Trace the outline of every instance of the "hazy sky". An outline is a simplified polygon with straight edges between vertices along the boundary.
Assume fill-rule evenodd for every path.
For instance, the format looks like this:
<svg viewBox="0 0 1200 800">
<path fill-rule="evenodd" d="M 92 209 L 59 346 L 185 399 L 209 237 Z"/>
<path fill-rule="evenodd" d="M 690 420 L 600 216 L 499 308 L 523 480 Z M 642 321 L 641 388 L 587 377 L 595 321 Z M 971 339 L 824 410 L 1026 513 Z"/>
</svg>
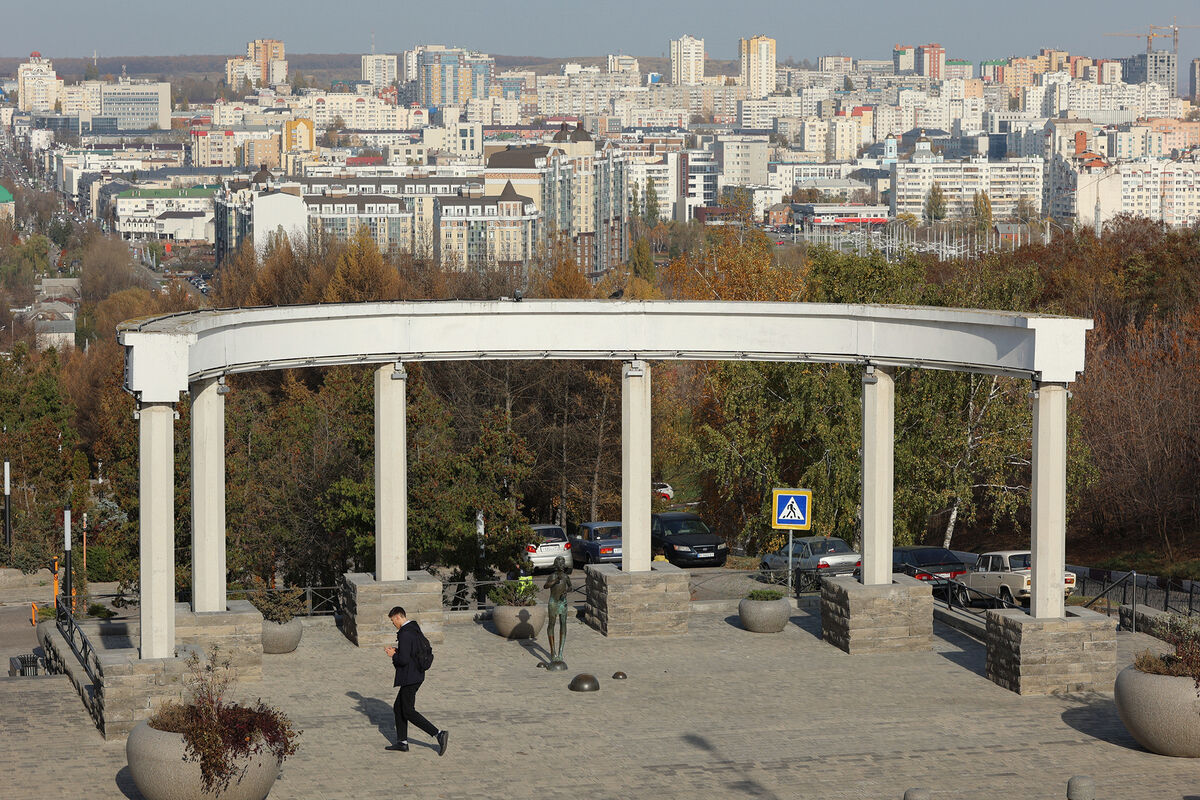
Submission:
<svg viewBox="0 0 1200 800">
<path fill-rule="evenodd" d="M 941 42 L 950 58 L 983 59 L 1036 53 L 1040 46 L 1099 56 L 1129 55 L 1145 47 L 1145 39 L 1105 37 L 1106 32 L 1144 32 L 1148 25 L 1200 24 L 1200 3 L 1195 0 L 1102 0 L 1059 2 L 1052 0 L 888 0 L 805 2 L 801 0 L 503 0 L 432 0 L 292 0 L 286 3 L 263 0 L 209 0 L 201 5 L 173 0 L 53 0 L 49 3 L 13 3 L 5 10 L 0 31 L 0 56 L 23 56 L 36 49 L 51 57 L 100 55 L 235 54 L 252 38 L 282 38 L 289 52 L 368 52 L 373 30 L 378 52 L 396 52 L 421 42 L 459 45 L 498 54 L 561 56 L 622 52 L 645 56 L 666 55 L 669 40 L 685 33 L 703 37 L 712 58 L 735 58 L 738 37 L 766 33 L 777 39 L 779 60 L 841 53 L 861 57 L 888 58 L 893 43 Z M 1180 70 L 1200 53 L 1200 28 L 1181 30 Z M 1169 40 L 1157 39 L 1156 47 L 1169 46 Z"/>
</svg>

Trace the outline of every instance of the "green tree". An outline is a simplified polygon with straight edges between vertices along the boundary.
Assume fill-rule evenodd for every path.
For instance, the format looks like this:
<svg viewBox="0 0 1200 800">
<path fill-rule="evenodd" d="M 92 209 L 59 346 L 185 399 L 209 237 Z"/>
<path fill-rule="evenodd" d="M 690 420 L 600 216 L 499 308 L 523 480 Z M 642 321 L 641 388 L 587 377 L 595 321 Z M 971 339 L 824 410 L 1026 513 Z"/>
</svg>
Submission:
<svg viewBox="0 0 1200 800">
<path fill-rule="evenodd" d="M 657 193 L 654 182 L 648 177 L 646 183 L 645 195 L 646 199 L 645 204 L 645 221 L 649 227 L 653 227 L 659 221 L 660 215 L 659 203 Z"/>
<path fill-rule="evenodd" d="M 928 224 L 945 219 L 947 215 L 947 206 L 944 192 L 939 182 L 935 181 L 927 194 L 924 205 L 923 212 L 924 219 Z"/>
<path fill-rule="evenodd" d="M 989 196 L 986 191 L 977 191 L 974 195 L 972 205 L 972 217 L 976 231 L 982 234 L 990 230 L 992 226 L 992 208 Z"/>
<path fill-rule="evenodd" d="M 633 273 L 636 277 L 649 281 L 653 281 L 655 273 L 655 267 L 649 243 L 646 238 L 639 238 L 634 245 L 630 260 Z"/>
</svg>

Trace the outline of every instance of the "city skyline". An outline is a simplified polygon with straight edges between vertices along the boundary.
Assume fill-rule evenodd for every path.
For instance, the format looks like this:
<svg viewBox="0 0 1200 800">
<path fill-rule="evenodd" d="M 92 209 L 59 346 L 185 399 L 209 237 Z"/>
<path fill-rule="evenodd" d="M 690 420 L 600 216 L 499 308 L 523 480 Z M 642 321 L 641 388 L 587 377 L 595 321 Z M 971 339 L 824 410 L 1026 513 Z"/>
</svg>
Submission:
<svg viewBox="0 0 1200 800">
<path fill-rule="evenodd" d="M 497 25 L 496 14 L 513 12 L 479 0 L 465 0 L 452 16 L 431 8 L 401 8 L 381 0 L 349 0 L 341 5 L 348 25 L 330 25 L 318 2 L 299 0 L 292 5 L 294 13 L 283 17 L 270 4 L 215 1 L 212 14 L 189 19 L 186 38 L 173 36 L 178 20 L 161 14 L 161 5 L 142 0 L 124 3 L 120 13 L 80 0 L 63 0 L 57 8 L 74 24 L 49 26 L 40 10 L 25 5 L 10 10 L 0 38 L 0 56 L 21 58 L 36 49 L 52 57 L 175 55 L 238 53 L 251 36 L 284 39 L 292 53 L 368 53 L 374 36 L 376 52 L 398 52 L 420 43 L 444 43 L 506 55 L 547 57 L 592 56 L 621 52 L 643 57 L 666 56 L 669 41 L 686 33 L 705 39 L 710 58 L 736 59 L 738 39 L 762 33 L 777 39 L 779 61 L 840 54 L 864 58 L 889 58 L 893 44 L 942 43 L 950 57 L 972 61 L 1028 54 L 1050 47 L 1102 57 L 1130 55 L 1144 49 L 1144 40 L 1104 35 L 1115 32 L 1140 33 L 1152 25 L 1200 24 L 1200 9 L 1186 0 L 1157 0 L 1132 6 L 1122 2 L 1095 2 L 1087 25 L 1080 24 L 1075 11 L 1029 0 L 1011 0 L 1004 14 L 987 19 L 964 15 L 960 4 L 942 0 L 917 0 L 907 5 L 872 3 L 852 20 L 866 20 L 864 26 L 847 25 L 841 6 L 780 8 L 768 0 L 749 0 L 733 5 L 707 0 L 645 4 L 616 0 L 605 5 L 602 15 L 575 0 L 523 0 L 522 11 L 533 24 Z M 1200 28 L 1180 30 L 1180 64 L 1200 55 Z M 142 19 L 135 27 L 122 22 L 130 13 Z M 1170 48 L 1169 39 L 1158 39 L 1155 49 Z"/>
</svg>

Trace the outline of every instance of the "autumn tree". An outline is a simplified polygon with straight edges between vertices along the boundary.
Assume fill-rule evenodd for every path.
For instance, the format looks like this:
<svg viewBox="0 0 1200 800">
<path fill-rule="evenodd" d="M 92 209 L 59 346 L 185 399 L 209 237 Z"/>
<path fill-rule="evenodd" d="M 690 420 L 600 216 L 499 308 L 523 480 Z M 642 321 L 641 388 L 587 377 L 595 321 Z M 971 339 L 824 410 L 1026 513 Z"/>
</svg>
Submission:
<svg viewBox="0 0 1200 800">
<path fill-rule="evenodd" d="M 980 234 L 984 234 L 991 230 L 992 224 L 992 209 L 990 199 L 986 191 L 977 191 L 973 197 L 971 215 L 976 231 Z"/>
<path fill-rule="evenodd" d="M 928 224 L 945 219 L 947 215 L 947 205 L 944 192 L 939 182 L 935 181 L 926 196 L 923 208 L 923 217 Z"/>
<path fill-rule="evenodd" d="M 399 295 L 399 275 L 395 268 L 385 262 L 372 238 L 368 227 L 360 226 L 338 257 L 332 277 L 326 287 L 323 300 L 327 302 L 359 302 L 371 300 L 395 300 Z"/>
</svg>

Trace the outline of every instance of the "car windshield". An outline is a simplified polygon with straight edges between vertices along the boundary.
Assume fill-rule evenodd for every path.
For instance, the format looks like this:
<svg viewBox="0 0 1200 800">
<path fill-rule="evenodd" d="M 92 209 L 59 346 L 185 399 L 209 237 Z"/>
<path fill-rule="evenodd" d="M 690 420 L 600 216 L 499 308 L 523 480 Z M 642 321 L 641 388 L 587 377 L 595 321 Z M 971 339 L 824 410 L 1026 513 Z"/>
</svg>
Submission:
<svg viewBox="0 0 1200 800">
<path fill-rule="evenodd" d="M 958 561 L 949 550 L 942 548 L 932 548 L 934 549 L 913 551 L 911 555 L 913 559 L 913 563 L 919 566 L 945 564 L 951 564 Z"/>
<path fill-rule="evenodd" d="M 846 542 L 839 538 L 830 538 L 811 542 L 810 547 L 815 554 L 846 554 L 854 552 Z"/>
<path fill-rule="evenodd" d="M 710 534 L 711 532 L 707 525 L 701 520 L 692 518 L 685 518 L 683 519 L 671 519 L 663 520 L 662 524 L 666 535 L 691 534 Z"/>
<path fill-rule="evenodd" d="M 611 527 L 594 528 L 592 538 L 597 541 L 601 541 L 616 540 L 621 538 L 621 528 L 618 526 L 609 526 Z"/>
<path fill-rule="evenodd" d="M 1018 570 L 1031 568 L 1031 554 L 1026 553 L 1024 554 L 1014 554 L 1009 556 L 1009 562 L 1011 570 Z"/>
<path fill-rule="evenodd" d="M 566 541 L 566 536 L 561 528 L 554 527 L 552 528 L 538 529 L 535 533 L 540 536 L 543 542 L 559 542 Z"/>
</svg>

